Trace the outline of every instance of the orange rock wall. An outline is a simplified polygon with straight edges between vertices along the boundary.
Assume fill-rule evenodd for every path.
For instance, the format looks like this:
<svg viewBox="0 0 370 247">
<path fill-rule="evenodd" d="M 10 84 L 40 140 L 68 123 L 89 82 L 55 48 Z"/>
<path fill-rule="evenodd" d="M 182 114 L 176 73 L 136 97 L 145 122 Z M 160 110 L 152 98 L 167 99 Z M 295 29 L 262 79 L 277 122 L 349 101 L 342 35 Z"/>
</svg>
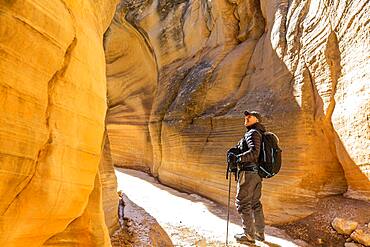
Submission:
<svg viewBox="0 0 370 247">
<path fill-rule="evenodd" d="M 104 212 L 105 219 L 105 223 L 108 228 L 110 235 L 112 235 L 118 227 L 118 200 L 119 200 L 117 192 L 117 179 L 115 175 L 111 155 L 110 145 L 108 136 L 106 130 L 104 133 L 104 137 L 103 142 L 104 140 L 103 154 L 102 152 L 99 168 L 99 173 L 101 181 L 102 191 L 101 193 L 102 197 L 102 204 Z"/>
<path fill-rule="evenodd" d="M 115 7 L 115 1 L 102 0 L 94 1 L 69 1 L 40 0 L 36 1 L 0 1 L 0 87 L 1 91 L 0 138 L 0 246 L 39 246 L 44 245 L 72 246 L 110 246 L 108 232 L 104 223 L 100 176 L 98 172 L 105 123 L 106 101 L 106 81 L 105 60 L 102 40 L 104 33 L 112 18 Z"/>
<path fill-rule="evenodd" d="M 227 201 L 227 182 L 225 178 L 225 152 L 237 142 L 244 132 L 241 112 L 246 109 L 259 110 L 265 117 L 264 125 L 280 137 L 283 150 L 283 167 L 279 175 L 264 182 L 263 199 L 268 222 L 283 222 L 309 215 L 318 198 L 347 192 L 349 196 L 366 199 L 370 199 L 369 162 L 370 143 L 368 119 L 370 90 L 369 82 L 369 18 L 370 2 L 363 0 L 358 2 L 334 1 L 316 1 L 220 0 L 204 1 L 168 0 L 140 1 L 121 1 L 105 39 L 107 63 L 109 110 L 107 124 L 111 145 L 113 162 L 117 165 L 148 169 L 164 183 L 187 191 L 196 192 L 223 203 Z"/>
<path fill-rule="evenodd" d="M 151 106 L 154 99 L 157 80 L 157 69 L 154 52 L 146 36 L 124 19 L 124 15 L 121 14 L 122 9 L 119 5 L 112 23 L 106 33 L 104 41 L 107 65 L 107 79 L 109 82 L 107 87 L 108 103 L 109 107 L 107 115 L 107 123 L 109 123 L 109 138 L 111 143 L 119 143 L 119 145 L 111 145 L 113 160 L 121 166 L 134 166 L 140 169 L 147 169 L 152 163 L 152 148 L 148 124 Z"/>
</svg>

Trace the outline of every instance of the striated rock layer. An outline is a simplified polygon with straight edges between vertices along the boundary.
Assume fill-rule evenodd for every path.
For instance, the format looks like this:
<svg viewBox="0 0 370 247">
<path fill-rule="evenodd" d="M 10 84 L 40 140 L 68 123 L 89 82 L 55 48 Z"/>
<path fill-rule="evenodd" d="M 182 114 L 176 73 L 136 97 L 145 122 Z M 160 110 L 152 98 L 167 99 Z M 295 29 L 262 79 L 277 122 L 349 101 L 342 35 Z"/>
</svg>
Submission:
<svg viewBox="0 0 370 247">
<path fill-rule="evenodd" d="M 114 20 L 105 36 L 105 45 L 107 64 L 109 109 L 107 123 L 114 164 L 148 169 L 164 183 L 184 190 L 196 192 L 223 203 L 227 201 L 227 182 L 225 178 L 225 154 L 227 149 L 234 145 L 244 132 L 241 112 L 246 109 L 256 109 L 265 116 L 264 125 L 279 136 L 283 150 L 283 168 L 279 175 L 264 182 L 263 199 L 268 221 L 282 222 L 309 215 L 320 197 L 345 193 L 350 196 L 370 200 L 369 166 L 370 156 L 369 120 L 370 98 L 369 78 L 370 64 L 369 24 L 370 2 L 365 0 L 354 2 L 343 1 L 229 0 L 175 0 L 122 0 L 117 9 Z"/>
<path fill-rule="evenodd" d="M 118 227 L 118 200 L 119 200 L 117 192 L 117 181 L 114 170 L 111 155 L 110 145 L 108 135 L 105 129 L 103 143 L 104 143 L 103 152 L 101 156 L 99 168 L 99 174 L 101 178 L 102 192 L 102 204 L 104 212 L 106 225 L 108 228 L 110 235 L 112 235 Z"/>
<path fill-rule="evenodd" d="M 120 6 L 118 6 L 115 16 L 110 26 L 105 35 L 104 43 L 106 56 L 107 70 L 107 80 L 110 82 L 107 88 L 108 102 L 107 124 L 109 122 L 109 137 L 111 145 L 113 160 L 118 161 L 121 166 L 127 165 L 134 166 L 143 169 L 148 168 L 152 163 L 152 148 L 148 125 L 150 114 L 151 105 L 154 99 L 157 82 L 157 68 L 155 60 L 155 55 L 147 37 L 138 29 L 136 29 L 129 23 L 125 19 Z M 119 142 L 119 146 L 114 144 Z"/>
<path fill-rule="evenodd" d="M 98 172 L 105 123 L 106 101 L 106 82 L 105 59 L 102 41 L 104 33 L 113 16 L 116 2 L 112 0 L 86 1 L 53 0 L 23 1 L 8 1 L 0 0 L 0 86 L 1 90 L 0 141 L 0 246 L 39 246 L 44 245 L 57 246 L 109 246 L 109 234 L 104 222 L 101 176 Z"/>
</svg>

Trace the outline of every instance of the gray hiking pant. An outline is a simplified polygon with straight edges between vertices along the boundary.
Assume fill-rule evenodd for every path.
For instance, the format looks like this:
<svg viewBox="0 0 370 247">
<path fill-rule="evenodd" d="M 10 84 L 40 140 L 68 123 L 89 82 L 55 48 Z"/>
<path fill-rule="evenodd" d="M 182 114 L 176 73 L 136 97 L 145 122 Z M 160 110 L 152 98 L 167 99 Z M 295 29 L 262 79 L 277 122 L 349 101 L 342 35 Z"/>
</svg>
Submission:
<svg viewBox="0 0 370 247">
<path fill-rule="evenodd" d="M 260 201 L 261 196 L 262 180 L 258 173 L 254 171 L 242 171 L 239 178 L 238 182 L 236 200 L 236 206 L 239 213 L 241 217 L 244 231 L 244 233 L 249 235 L 254 238 L 256 233 L 262 235 L 263 235 L 265 226 L 262 205 Z"/>
</svg>

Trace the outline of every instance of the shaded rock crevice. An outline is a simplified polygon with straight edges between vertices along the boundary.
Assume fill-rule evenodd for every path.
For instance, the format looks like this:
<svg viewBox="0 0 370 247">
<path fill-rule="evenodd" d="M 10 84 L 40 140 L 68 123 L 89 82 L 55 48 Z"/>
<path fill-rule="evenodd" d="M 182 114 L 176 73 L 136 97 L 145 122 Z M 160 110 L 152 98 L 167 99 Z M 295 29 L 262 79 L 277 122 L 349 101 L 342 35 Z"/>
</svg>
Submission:
<svg viewBox="0 0 370 247">
<path fill-rule="evenodd" d="M 320 101 L 320 96 L 317 91 L 316 85 L 311 71 L 310 70 L 309 65 L 305 62 L 304 68 L 302 72 L 302 73 L 305 83 L 309 84 L 308 87 L 309 87 L 311 91 L 312 101 L 312 105 L 311 107 L 313 111 L 312 112 L 313 120 L 315 121 L 319 121 L 318 117 L 320 116 L 320 111 L 322 111 L 323 107 L 322 101 Z"/>
<path fill-rule="evenodd" d="M 340 77 L 342 68 L 340 62 L 341 64 L 341 59 L 340 54 L 339 45 L 336 33 L 333 30 L 329 35 L 325 52 L 326 61 L 329 66 L 330 71 L 331 89 L 331 93 L 329 106 L 328 106 L 326 115 L 325 120 L 327 122 L 331 122 L 331 118 L 333 114 L 335 107 L 336 103 L 335 100 L 335 96 L 337 89 L 338 80 Z"/>
<path fill-rule="evenodd" d="M 168 14 L 172 11 L 178 7 L 178 5 L 185 3 L 188 5 L 189 0 L 158 0 L 157 11 L 159 13 L 160 19 L 162 21 L 167 18 Z"/>
<path fill-rule="evenodd" d="M 265 24 L 265 20 L 262 13 L 260 0 L 251 0 L 243 1 L 227 0 L 231 3 L 237 5 L 233 15 L 237 18 L 239 25 L 239 33 L 236 39 L 242 42 L 248 39 L 253 39 L 258 40 L 264 32 Z"/>
<path fill-rule="evenodd" d="M 123 6 L 127 6 L 128 5 L 123 5 L 123 1 L 120 6 L 119 4 L 117 7 L 116 13 L 122 13 L 120 14 L 116 14 L 113 20 L 117 20 L 119 24 L 120 23 L 123 24 L 121 19 L 119 20 L 121 15 L 125 15 L 124 16 L 125 21 L 126 19 L 127 25 L 132 25 L 132 28 L 136 29 L 137 32 L 141 35 L 152 55 L 156 65 L 157 69 L 159 72 L 157 57 L 153 46 L 150 40 L 149 36 L 144 29 L 140 26 L 139 21 L 138 19 L 135 19 L 136 15 L 132 15 L 132 11 L 136 11 L 139 10 L 140 12 L 140 7 L 144 8 L 150 4 L 152 0 L 147 2 L 147 0 L 144 0 L 144 4 L 142 3 L 139 4 L 139 8 L 135 7 L 138 5 L 130 6 L 129 9 L 131 11 L 125 11 L 125 7 L 121 7 Z"/>
<path fill-rule="evenodd" d="M 243 13 L 243 19 L 237 14 L 236 14 L 239 24 L 239 33 L 235 39 L 242 43 L 240 43 L 227 53 L 217 65 L 210 81 L 206 95 L 206 100 L 207 104 L 203 112 L 203 115 L 223 116 L 230 110 L 234 108 L 237 103 L 246 93 L 247 85 L 249 82 L 248 73 L 252 70 L 250 63 L 259 41 L 264 34 L 266 21 L 262 13 L 260 1 L 255 1 L 254 0 L 240 3 L 233 1 L 228 1 L 235 5 L 234 15 L 246 7 L 248 9 L 247 13 Z M 223 80 L 218 79 L 217 76 L 219 72 L 218 69 L 222 70 L 228 62 L 241 65 L 241 73 L 232 78 L 226 78 Z M 223 88 L 223 95 L 215 101 L 211 100 L 207 103 L 207 96 L 218 93 L 212 88 L 219 88 L 219 87 Z M 231 79 L 233 85 L 229 87 Z M 230 57 L 235 57 L 231 62 Z M 244 23 L 248 23 L 247 27 Z"/>
<path fill-rule="evenodd" d="M 329 65 L 331 84 L 331 89 L 330 102 L 327 108 L 326 113 L 323 120 L 323 129 L 326 136 L 331 144 L 330 149 L 332 153 L 335 157 L 338 163 L 340 164 L 343 171 L 343 176 L 345 175 L 344 171 L 343 164 L 341 164 L 339 160 L 336 146 L 337 144 L 335 130 L 332 123 L 331 119 L 336 105 L 335 99 L 335 95 L 337 90 L 338 79 L 340 78 L 341 74 L 341 59 L 338 40 L 335 32 L 332 30 L 329 35 L 328 38 L 325 53 L 326 61 Z M 345 187 L 348 187 L 347 183 Z"/>
<path fill-rule="evenodd" d="M 329 67 L 330 75 L 331 88 L 330 99 L 329 103 L 324 120 L 324 126 L 326 126 L 326 135 L 332 140 L 333 144 L 333 149 L 336 156 L 340 162 L 344 170 L 344 174 L 348 181 L 347 195 L 351 196 L 351 193 L 353 198 L 364 199 L 367 192 L 363 193 L 362 195 L 355 192 L 351 188 L 354 183 L 352 179 L 348 179 L 348 172 L 352 166 L 352 173 L 359 177 L 363 177 L 364 181 L 366 179 L 361 170 L 360 164 L 356 167 L 355 163 L 350 157 L 342 141 L 334 127 L 332 120 L 333 114 L 336 109 L 336 95 L 339 81 L 342 76 L 341 53 L 339 47 L 339 43 L 337 35 L 335 31 L 331 30 L 330 34 L 329 34 L 325 52 L 326 61 Z"/>
<path fill-rule="evenodd" d="M 150 129 L 151 140 L 153 140 L 156 147 L 153 151 L 156 155 L 151 171 L 152 171 L 154 176 L 157 177 L 162 164 L 163 150 L 163 123 L 169 110 L 176 100 L 178 96 L 181 86 L 180 82 L 184 80 L 191 72 L 193 68 L 183 68 L 180 66 L 176 68 L 177 72 L 171 80 L 171 83 L 166 87 L 167 93 L 166 98 L 158 102 L 154 102 L 153 106 L 151 110 L 151 115 L 156 117 L 150 120 Z M 158 88 L 162 88 L 160 82 L 168 80 L 172 73 L 169 72 L 173 69 L 173 64 L 165 66 L 161 69 L 161 73 L 159 75 L 159 84 Z M 160 94 L 164 93 L 159 91 L 156 95 L 160 99 Z M 175 62 L 180 65 L 181 61 Z M 160 104 L 160 108 L 158 107 Z"/>
<path fill-rule="evenodd" d="M 204 12 L 205 20 L 207 29 L 208 29 L 210 36 L 211 31 L 212 31 L 214 24 L 214 20 L 212 14 L 211 8 L 212 6 L 209 0 L 201 0 L 201 7 L 203 8 Z M 209 36 L 207 37 L 209 38 Z"/>
<path fill-rule="evenodd" d="M 305 135 L 310 136 L 314 134 L 316 139 L 321 140 L 321 149 L 329 152 L 325 155 L 330 159 L 330 166 L 322 167 L 322 171 L 315 177 L 315 185 L 312 185 L 310 189 L 314 191 L 317 198 L 335 195 L 342 195 L 347 189 L 347 184 L 344 175 L 344 171 L 337 157 L 336 149 L 333 140 L 332 131 L 334 131 L 331 125 L 327 124 L 324 118 L 324 109 L 322 100 L 320 96 L 312 73 L 307 63 L 305 66 L 302 71 L 303 81 L 302 91 L 303 97 L 302 109 L 308 116 L 306 117 L 307 125 L 312 125 L 316 126 L 317 130 L 311 130 L 308 127 L 309 132 Z M 317 145 L 316 141 L 311 141 L 308 145 Z M 331 174 L 329 178 L 327 174 Z"/>
<path fill-rule="evenodd" d="M 183 120 L 188 121 L 197 117 L 201 114 L 204 106 L 205 97 L 200 97 L 207 93 L 208 89 L 208 83 L 214 70 L 213 66 L 209 62 L 203 61 L 192 67 L 185 77 L 181 81 L 180 87 L 178 91 L 175 95 L 176 97 L 171 105 L 168 110 L 164 118 L 165 121 L 174 120 Z"/>
</svg>

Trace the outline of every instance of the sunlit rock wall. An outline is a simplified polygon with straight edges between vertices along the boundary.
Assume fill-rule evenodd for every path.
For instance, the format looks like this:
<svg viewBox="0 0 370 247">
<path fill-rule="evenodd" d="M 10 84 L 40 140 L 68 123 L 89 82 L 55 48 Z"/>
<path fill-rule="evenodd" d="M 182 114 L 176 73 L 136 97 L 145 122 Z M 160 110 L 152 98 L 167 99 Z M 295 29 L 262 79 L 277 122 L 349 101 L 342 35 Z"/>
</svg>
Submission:
<svg viewBox="0 0 370 247">
<path fill-rule="evenodd" d="M 103 44 L 103 35 L 113 16 L 116 2 L 112 0 L 87 1 L 51 0 L 23 1 L 2 1 L 0 3 L 0 70 L 1 105 L 0 122 L 0 246 L 39 246 L 43 245 L 62 246 L 110 246 L 109 238 L 103 214 L 100 176 L 98 172 L 105 123 L 106 101 L 106 71 Z"/>
<path fill-rule="evenodd" d="M 347 192 L 349 196 L 368 200 L 370 196 L 369 168 L 370 152 L 369 102 L 370 96 L 369 24 L 370 2 L 365 0 L 354 2 L 343 1 L 223 0 L 202 1 L 182 0 L 173 1 L 161 0 L 122 0 L 116 12 L 114 20 L 105 37 L 105 46 L 107 57 L 108 95 L 110 107 L 107 119 L 107 126 L 111 143 L 113 162 L 117 165 L 148 169 L 164 183 L 188 191 L 196 192 L 223 203 L 227 201 L 227 182 L 225 178 L 225 151 L 235 144 L 244 133 L 242 111 L 246 109 L 259 110 L 264 116 L 264 125 L 279 136 L 283 150 L 283 167 L 278 176 L 263 182 L 263 200 L 268 222 L 283 222 L 308 215 L 320 197 Z"/>
<path fill-rule="evenodd" d="M 119 200 L 117 192 L 117 179 L 115 175 L 111 155 L 110 145 L 108 136 L 106 130 L 104 133 L 104 141 L 103 154 L 102 152 L 99 168 L 99 172 L 101 180 L 102 188 L 102 199 L 103 207 L 105 218 L 105 222 L 109 230 L 109 234 L 110 232 L 111 236 L 118 227 L 118 200 Z"/>
</svg>

